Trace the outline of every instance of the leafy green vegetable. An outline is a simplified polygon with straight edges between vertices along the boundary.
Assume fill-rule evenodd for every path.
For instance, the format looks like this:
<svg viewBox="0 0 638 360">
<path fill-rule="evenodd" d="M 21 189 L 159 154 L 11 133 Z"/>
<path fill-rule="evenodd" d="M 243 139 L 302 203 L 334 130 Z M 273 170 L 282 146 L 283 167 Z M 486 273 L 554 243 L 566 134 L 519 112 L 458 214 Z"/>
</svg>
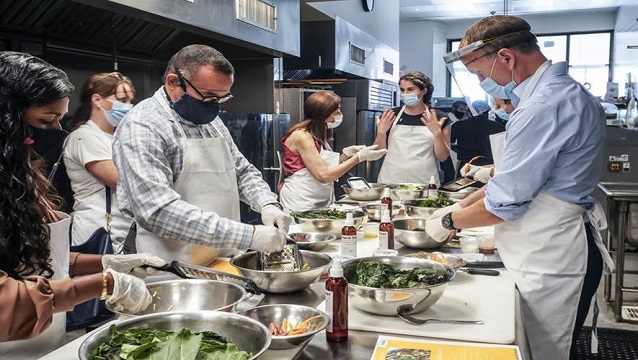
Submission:
<svg viewBox="0 0 638 360">
<path fill-rule="evenodd" d="M 422 200 L 416 201 L 413 205 L 420 207 L 437 208 L 441 208 L 454 204 L 454 201 L 445 197 L 441 195 L 437 196 L 439 197 L 434 198 L 430 198 Z"/>
<path fill-rule="evenodd" d="M 305 219 L 324 219 L 337 220 L 346 218 L 346 213 L 335 209 L 328 209 L 324 210 L 314 211 L 296 212 L 292 211 L 291 214 L 293 217 Z"/>
<path fill-rule="evenodd" d="M 183 328 L 176 332 L 161 329 L 147 328 L 132 328 L 120 333 L 113 324 L 109 330 L 110 335 L 109 339 L 92 350 L 89 359 L 94 360 L 183 360 L 248 360 L 252 355 L 244 351 L 239 350 L 237 346 L 215 332 L 208 331 L 193 333 L 189 329 Z"/>
<path fill-rule="evenodd" d="M 379 288 L 406 288 L 430 285 L 435 285 L 449 280 L 448 273 L 435 269 L 428 269 L 416 267 L 410 270 L 402 270 L 393 264 L 362 261 L 358 263 L 356 270 L 356 285 Z"/>
</svg>

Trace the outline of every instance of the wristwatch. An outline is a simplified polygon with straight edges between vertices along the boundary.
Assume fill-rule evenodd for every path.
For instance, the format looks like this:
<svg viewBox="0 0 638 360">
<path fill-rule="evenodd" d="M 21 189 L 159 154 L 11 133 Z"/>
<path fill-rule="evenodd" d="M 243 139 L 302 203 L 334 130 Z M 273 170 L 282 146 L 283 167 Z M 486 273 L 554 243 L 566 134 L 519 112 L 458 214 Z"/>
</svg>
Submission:
<svg viewBox="0 0 638 360">
<path fill-rule="evenodd" d="M 448 230 L 457 230 L 459 229 L 455 228 L 453 223 L 452 216 L 452 212 L 449 212 L 442 217 L 441 222 L 443 227 Z"/>
</svg>

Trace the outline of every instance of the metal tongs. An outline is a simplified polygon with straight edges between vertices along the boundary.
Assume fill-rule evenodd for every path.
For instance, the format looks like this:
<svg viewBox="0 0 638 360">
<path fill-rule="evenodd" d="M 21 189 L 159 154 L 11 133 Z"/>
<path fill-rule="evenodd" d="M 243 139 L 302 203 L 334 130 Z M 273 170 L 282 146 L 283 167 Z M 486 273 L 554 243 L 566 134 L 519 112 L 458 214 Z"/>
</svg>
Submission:
<svg viewBox="0 0 638 360">
<path fill-rule="evenodd" d="M 352 189 L 367 189 L 371 188 L 369 184 L 364 178 L 360 177 L 351 177 L 347 179 L 347 182 Z"/>
</svg>

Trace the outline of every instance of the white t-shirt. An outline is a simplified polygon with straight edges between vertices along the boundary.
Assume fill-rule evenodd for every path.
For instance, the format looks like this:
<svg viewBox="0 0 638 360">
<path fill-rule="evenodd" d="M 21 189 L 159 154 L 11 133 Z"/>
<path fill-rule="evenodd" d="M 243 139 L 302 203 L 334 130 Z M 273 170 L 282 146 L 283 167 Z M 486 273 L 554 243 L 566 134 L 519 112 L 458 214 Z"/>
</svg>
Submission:
<svg viewBox="0 0 638 360">
<path fill-rule="evenodd" d="M 86 122 L 68 136 L 64 152 L 64 161 L 75 199 L 72 229 L 72 245 L 78 245 L 84 243 L 94 231 L 101 227 L 105 227 L 106 198 L 105 185 L 88 171 L 85 166 L 90 162 L 97 161 L 112 160 L 112 148 L 111 144 L 113 135 L 103 131 L 91 119 Z M 119 210 L 114 189 L 111 198 L 111 237 L 116 254 L 122 249 L 124 239 L 128 232 L 132 219 L 125 217 Z"/>
</svg>

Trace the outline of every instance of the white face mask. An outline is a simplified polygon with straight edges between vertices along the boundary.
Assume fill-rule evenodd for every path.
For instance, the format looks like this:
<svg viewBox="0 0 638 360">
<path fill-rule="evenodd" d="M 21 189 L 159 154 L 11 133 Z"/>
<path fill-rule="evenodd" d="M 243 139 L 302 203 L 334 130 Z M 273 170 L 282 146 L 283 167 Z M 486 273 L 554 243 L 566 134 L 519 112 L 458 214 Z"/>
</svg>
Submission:
<svg viewBox="0 0 638 360">
<path fill-rule="evenodd" d="M 407 106 L 413 106 L 417 105 L 420 99 L 420 96 L 416 93 L 404 93 L 406 94 L 401 94 L 401 101 Z"/>
<path fill-rule="evenodd" d="M 343 115 L 335 115 L 334 118 L 334 122 L 327 122 L 327 127 L 328 129 L 332 129 L 337 127 L 341 124 L 343 119 Z"/>
<path fill-rule="evenodd" d="M 513 79 L 513 69 L 512 72 L 512 80 L 504 86 L 497 83 L 491 78 L 498 56 L 495 59 L 491 69 L 490 75 L 483 80 L 479 84 L 483 90 L 491 96 L 500 98 L 505 99 L 510 99 L 514 88 L 518 85 Z"/>
</svg>

